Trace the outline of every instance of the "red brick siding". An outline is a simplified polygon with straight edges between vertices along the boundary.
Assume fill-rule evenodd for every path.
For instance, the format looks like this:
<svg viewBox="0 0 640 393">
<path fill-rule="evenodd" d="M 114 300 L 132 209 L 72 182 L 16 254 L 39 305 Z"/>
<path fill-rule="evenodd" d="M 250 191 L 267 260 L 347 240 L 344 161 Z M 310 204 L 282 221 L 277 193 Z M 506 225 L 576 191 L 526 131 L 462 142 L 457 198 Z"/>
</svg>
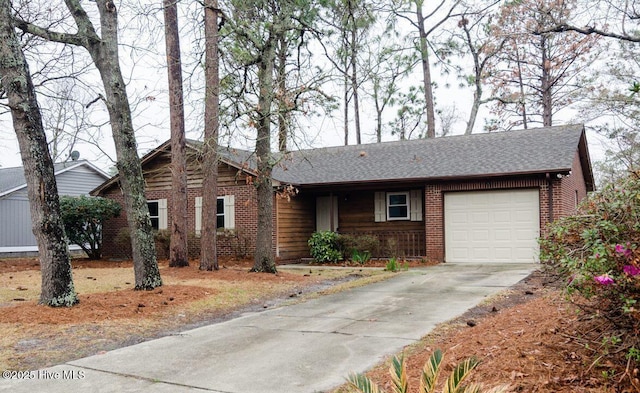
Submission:
<svg viewBox="0 0 640 393">
<path fill-rule="evenodd" d="M 426 251 L 426 258 L 430 260 L 442 262 L 445 258 L 444 219 L 444 193 L 456 191 L 506 190 L 511 189 L 534 188 L 540 189 L 540 212 L 541 226 L 546 220 L 548 202 L 546 193 L 542 191 L 546 186 L 546 181 L 544 177 L 531 177 L 529 178 L 522 178 L 470 181 L 466 182 L 459 182 L 428 184 L 425 187 L 425 221 Z"/>
<path fill-rule="evenodd" d="M 255 186 L 243 184 L 233 187 L 219 187 L 218 196 L 235 195 L 235 224 L 236 232 L 239 237 L 248 239 L 249 246 L 248 253 L 253 254 L 255 247 L 255 242 L 257 231 L 257 215 Z M 126 215 L 123 211 L 120 217 L 107 221 L 104 226 L 103 256 L 107 258 L 124 258 L 129 256 L 127 250 L 122 248 L 115 240 L 122 227 L 127 228 Z M 189 235 L 189 252 L 192 257 L 197 257 L 199 253 L 199 238 L 195 236 L 195 197 L 202 195 L 202 188 L 188 188 L 187 226 Z M 230 236 L 218 235 L 218 255 L 235 255 L 237 251 L 236 240 Z M 156 190 L 147 192 L 147 200 L 167 199 L 168 211 L 167 215 L 168 227 L 171 227 L 171 217 L 170 210 L 172 197 L 169 190 Z M 122 205 L 123 199 L 120 190 L 114 189 L 104 196 L 116 200 Z M 166 258 L 167 256 L 160 252 L 158 258 Z"/>
</svg>

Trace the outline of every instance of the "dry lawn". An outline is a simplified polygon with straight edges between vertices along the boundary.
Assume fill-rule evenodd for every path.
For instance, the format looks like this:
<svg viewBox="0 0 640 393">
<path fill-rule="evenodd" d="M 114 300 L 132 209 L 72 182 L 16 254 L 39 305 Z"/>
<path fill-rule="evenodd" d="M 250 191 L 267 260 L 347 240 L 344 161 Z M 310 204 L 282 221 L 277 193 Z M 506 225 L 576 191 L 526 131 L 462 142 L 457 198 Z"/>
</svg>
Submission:
<svg viewBox="0 0 640 393">
<path fill-rule="evenodd" d="M 248 273 L 252 262 L 227 259 L 221 262 L 221 270 L 212 272 L 198 271 L 197 260 L 184 268 L 169 268 L 166 260 L 159 263 L 164 285 L 152 291 L 133 291 L 133 270 L 131 262 L 73 260 L 73 278 L 81 303 L 71 308 L 51 308 L 37 304 L 40 285 L 39 267 L 36 259 L 0 259 L 0 369 L 21 370 L 33 370 L 184 330 L 228 318 L 240 310 L 267 308 L 286 301 L 295 301 L 331 287 L 357 285 L 385 278 L 391 273 L 356 268 L 330 269 L 320 266 L 307 269 L 280 269 L 278 274 Z"/>
</svg>

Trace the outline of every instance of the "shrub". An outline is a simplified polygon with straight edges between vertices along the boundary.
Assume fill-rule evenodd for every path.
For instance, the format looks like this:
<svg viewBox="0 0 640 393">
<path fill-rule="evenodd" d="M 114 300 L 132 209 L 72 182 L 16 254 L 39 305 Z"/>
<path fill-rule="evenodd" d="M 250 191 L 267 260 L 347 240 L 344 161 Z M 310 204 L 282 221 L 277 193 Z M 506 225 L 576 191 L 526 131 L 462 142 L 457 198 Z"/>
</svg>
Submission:
<svg viewBox="0 0 640 393">
<path fill-rule="evenodd" d="M 351 258 L 353 262 L 363 265 L 364 264 L 370 260 L 371 256 L 370 252 L 367 251 L 361 252 L 357 250 L 354 250 Z"/>
<path fill-rule="evenodd" d="M 467 359 L 455 366 L 454 370 L 450 374 L 442 390 L 443 393 L 478 393 L 482 392 L 481 385 L 475 383 L 464 386 L 463 383 L 470 374 L 477 366 L 479 362 L 476 358 L 472 357 Z M 428 393 L 433 393 L 435 391 L 443 360 L 443 355 L 440 350 L 436 350 L 430 357 L 424 366 L 421 374 L 419 392 Z M 409 392 L 409 387 L 406 366 L 404 358 L 393 357 L 389 370 L 394 393 L 405 393 Z M 367 377 L 361 374 L 352 374 L 348 380 L 351 386 L 364 393 L 381 393 L 384 391 Z M 507 391 L 508 386 L 500 386 L 492 389 L 486 392 L 498 393 Z"/>
<path fill-rule="evenodd" d="M 100 259 L 102 251 L 102 227 L 105 220 L 119 216 L 122 207 L 114 200 L 98 197 L 83 196 L 60 196 L 60 209 L 66 235 L 70 243 L 80 246 L 90 259 Z"/>
<path fill-rule="evenodd" d="M 373 235 L 359 235 L 339 234 L 337 240 L 338 247 L 341 252 L 344 259 L 351 257 L 356 253 L 369 253 L 369 259 L 371 255 L 378 255 L 380 250 L 379 239 Z"/>
<path fill-rule="evenodd" d="M 585 309 L 595 314 L 604 315 L 620 329 L 629 333 L 620 345 L 624 345 L 628 352 L 639 347 L 637 332 L 640 327 L 640 314 L 636 303 L 640 296 L 640 181 L 637 175 L 633 175 L 616 184 L 612 184 L 593 194 L 579 207 L 577 214 L 558 220 L 549 226 L 547 235 L 541 241 L 541 260 L 562 274 L 567 278 L 567 288 L 572 294 L 576 292 L 593 301 L 588 304 L 593 308 Z"/>
<path fill-rule="evenodd" d="M 118 232 L 118 233 L 114 239 L 114 242 L 118 247 L 124 257 L 128 258 L 132 258 L 132 250 L 130 232 L 128 227 L 122 227 Z"/>
<path fill-rule="evenodd" d="M 169 259 L 170 254 L 171 236 L 171 232 L 167 229 L 163 229 L 154 232 L 154 239 L 157 253 L 159 258 Z"/>
<path fill-rule="evenodd" d="M 321 231 L 317 232 L 314 232 L 308 242 L 310 249 L 310 253 L 316 262 L 322 263 L 327 262 L 337 262 L 342 258 L 342 254 L 339 248 L 338 239 L 339 235 L 337 233 L 330 231 Z"/>
</svg>

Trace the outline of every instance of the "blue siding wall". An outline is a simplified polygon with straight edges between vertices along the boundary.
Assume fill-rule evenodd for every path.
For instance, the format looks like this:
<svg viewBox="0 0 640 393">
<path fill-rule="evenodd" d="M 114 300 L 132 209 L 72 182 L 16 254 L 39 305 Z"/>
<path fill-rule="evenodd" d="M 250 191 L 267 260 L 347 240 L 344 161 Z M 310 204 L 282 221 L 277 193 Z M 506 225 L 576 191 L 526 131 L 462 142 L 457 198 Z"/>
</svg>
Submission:
<svg viewBox="0 0 640 393">
<path fill-rule="evenodd" d="M 30 210 L 26 188 L 23 188 L 0 199 L 0 252 L 25 251 L 37 251 L 37 244 L 31 228 Z M 103 183 L 106 179 L 91 169 L 85 166 L 80 166 L 60 174 L 56 177 L 59 194 L 76 196 L 81 195 L 88 195 L 90 191 Z"/>
</svg>

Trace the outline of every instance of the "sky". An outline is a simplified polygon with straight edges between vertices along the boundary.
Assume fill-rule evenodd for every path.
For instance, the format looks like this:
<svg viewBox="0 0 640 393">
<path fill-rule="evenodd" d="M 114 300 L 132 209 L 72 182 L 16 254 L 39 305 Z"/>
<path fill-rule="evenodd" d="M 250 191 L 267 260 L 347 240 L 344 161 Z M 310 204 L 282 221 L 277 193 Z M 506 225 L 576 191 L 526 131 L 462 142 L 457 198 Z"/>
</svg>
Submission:
<svg viewBox="0 0 640 393">
<path fill-rule="evenodd" d="M 167 77 L 164 65 L 164 44 L 161 32 L 148 30 L 145 34 L 148 38 L 147 47 L 155 50 L 135 50 L 133 44 L 140 36 L 139 26 L 125 24 L 120 55 L 123 71 L 128 83 L 127 87 L 134 113 L 134 123 L 140 156 L 169 139 L 170 133 L 169 128 L 168 97 L 166 89 Z M 303 130 L 297 134 L 305 136 L 297 139 L 296 147 L 303 148 L 342 145 L 344 140 L 342 112 L 339 110 L 334 113 L 304 118 L 299 123 Z M 80 153 L 80 158 L 89 160 L 107 172 L 114 165 L 115 151 L 107 121 L 106 111 L 103 104 L 99 102 L 92 106 L 91 120 L 94 125 L 92 132 L 99 134 L 99 147 L 89 143 L 78 142 L 73 149 Z M 462 90 L 456 87 L 440 87 L 436 92 L 438 103 L 441 107 L 455 107 L 460 117 L 453 129 L 453 134 L 463 133 L 471 101 L 471 89 Z M 21 166 L 19 151 L 10 117 L 5 113 L 0 116 L 0 168 Z M 369 104 L 363 104 L 361 116 L 363 123 L 363 143 L 375 143 L 375 113 Z M 187 118 L 187 138 L 199 139 L 201 134 L 199 108 L 191 107 L 188 98 L 185 107 Z M 605 141 L 594 133 L 589 132 L 588 137 L 593 162 L 603 156 Z M 239 148 L 251 148 L 253 144 L 250 129 L 246 135 L 235 135 L 223 142 Z M 195 45 L 183 39 L 181 43 L 183 53 L 188 55 L 196 50 Z M 560 114 L 555 123 L 560 124 L 575 122 L 571 113 Z M 435 75 L 440 86 L 450 85 L 457 86 L 459 82 L 446 80 L 447 76 Z M 195 68 L 188 64 L 183 64 L 185 79 Z M 476 123 L 479 129 L 488 110 L 485 108 Z M 419 75 L 412 79 L 408 79 L 407 83 L 421 83 Z M 99 82 L 99 77 L 94 73 L 88 78 Z M 341 89 L 336 85 L 335 90 L 336 97 L 341 95 Z M 355 144 L 355 136 L 351 134 L 350 143 Z M 384 140 L 395 139 L 389 135 L 385 135 Z M 93 98 L 86 96 L 85 102 Z"/>
</svg>

